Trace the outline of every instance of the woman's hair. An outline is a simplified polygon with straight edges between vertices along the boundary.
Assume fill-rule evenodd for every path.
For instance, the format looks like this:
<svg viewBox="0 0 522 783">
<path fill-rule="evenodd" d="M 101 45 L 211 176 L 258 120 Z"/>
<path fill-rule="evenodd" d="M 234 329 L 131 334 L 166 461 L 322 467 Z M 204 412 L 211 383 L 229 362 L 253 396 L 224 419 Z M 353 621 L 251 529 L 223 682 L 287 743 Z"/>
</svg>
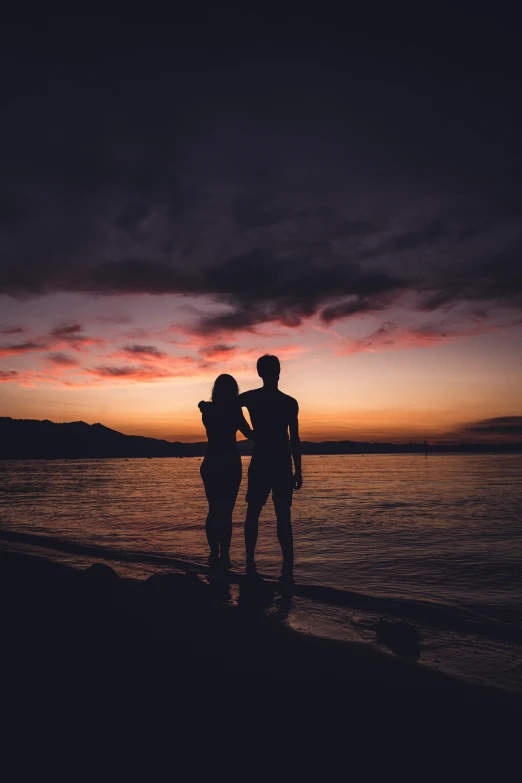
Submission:
<svg viewBox="0 0 522 783">
<path fill-rule="evenodd" d="M 211 396 L 212 402 L 220 402 L 233 400 L 239 393 L 239 388 L 237 382 L 234 377 L 228 374 L 221 374 L 216 379 L 213 386 Z"/>
</svg>

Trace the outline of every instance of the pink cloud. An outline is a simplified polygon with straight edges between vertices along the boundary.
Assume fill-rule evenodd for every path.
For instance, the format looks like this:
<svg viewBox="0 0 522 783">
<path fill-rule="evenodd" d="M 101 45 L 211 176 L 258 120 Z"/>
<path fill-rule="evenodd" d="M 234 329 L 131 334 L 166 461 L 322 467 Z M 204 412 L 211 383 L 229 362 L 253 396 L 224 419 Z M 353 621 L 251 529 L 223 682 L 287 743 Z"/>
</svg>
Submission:
<svg viewBox="0 0 522 783">
<path fill-rule="evenodd" d="M 205 358 L 205 359 L 217 362 L 229 360 L 237 351 L 237 346 L 233 345 L 229 345 L 222 343 L 217 343 L 210 345 L 205 345 L 199 349 L 199 354 Z"/>
<path fill-rule="evenodd" d="M 72 324 L 67 324 L 53 329 L 50 333 L 50 338 L 53 347 L 57 349 L 64 348 L 71 348 L 79 351 L 89 346 L 103 346 L 106 342 L 99 338 L 93 338 L 83 333 L 83 327 L 77 323 Z"/>
<path fill-rule="evenodd" d="M 167 357 L 167 353 L 152 345 L 145 345 L 135 344 L 133 345 L 128 345 L 121 349 L 121 354 L 127 357 L 152 357 L 161 359 Z"/>
<path fill-rule="evenodd" d="M 243 355 L 248 356 L 250 359 L 255 358 L 255 360 L 264 354 L 268 353 L 277 355 L 279 358 L 284 357 L 290 358 L 308 351 L 308 347 L 298 344 L 288 344 L 281 346 L 257 346 L 250 348 L 243 352 Z"/>
<path fill-rule="evenodd" d="M 50 383 L 53 379 L 49 373 L 43 373 L 39 371 L 27 370 L 21 371 L 9 370 L 5 371 L 0 369 L 0 382 L 14 382 L 21 386 L 28 387 L 35 387 L 43 383 Z"/>
<path fill-rule="evenodd" d="M 46 355 L 46 359 L 53 364 L 64 367 L 69 367 L 78 366 L 79 362 L 73 357 L 61 352 L 51 352 Z"/>
<path fill-rule="evenodd" d="M 16 355 L 20 355 L 33 352 L 46 350 L 49 346 L 46 344 L 39 343 L 32 341 L 27 341 L 23 343 L 0 345 L 0 358 Z"/>
<path fill-rule="evenodd" d="M 18 380 L 19 374 L 17 371 L 13 370 L 3 371 L 5 370 L 0 370 L 0 382 L 9 382 Z"/>
<path fill-rule="evenodd" d="M 502 332 L 507 329 L 521 324 L 521 319 L 496 324 L 486 323 L 474 318 L 463 324 L 458 323 L 446 325 L 442 324 L 435 325 L 431 324 L 416 326 L 401 326 L 393 322 L 386 322 L 370 334 L 355 340 L 350 340 L 343 338 L 345 344 L 336 351 L 338 355 L 349 355 L 364 352 L 374 352 L 429 347 L 453 342 L 470 337 L 496 332 Z"/>
<path fill-rule="evenodd" d="M 147 360 L 136 364 L 126 364 L 120 365 L 106 364 L 87 369 L 86 373 L 98 379 L 115 380 L 124 380 L 150 382 L 163 380 L 197 374 L 201 370 L 200 362 L 195 358 L 188 356 L 174 357 L 166 355 L 160 355 L 152 354 L 142 358 Z"/>
<path fill-rule="evenodd" d="M 68 349 L 81 350 L 89 346 L 104 346 L 104 341 L 98 338 L 93 338 L 83 333 L 82 328 L 78 323 L 54 328 L 49 334 L 36 336 L 19 343 L 6 343 L 0 344 L 0 358 L 11 356 L 21 355 L 53 349 L 58 352 L 64 348 Z M 28 331 L 20 327 L 1 330 L 2 334 L 17 334 Z"/>
<path fill-rule="evenodd" d="M 27 333 L 27 338 L 18 342 L 5 340 L 0 346 L 0 357 L 35 353 L 24 362 L 32 365 L 3 372 L 2 380 L 15 382 L 28 386 L 52 385 L 73 388 L 80 388 L 102 384 L 159 382 L 181 377 L 210 378 L 214 373 L 225 372 L 255 375 L 255 363 L 258 357 L 267 351 L 290 359 L 307 349 L 293 343 L 276 346 L 278 342 L 282 343 L 290 334 L 286 328 L 276 335 L 265 335 L 259 326 L 260 333 L 255 335 L 238 333 L 238 341 L 224 340 L 187 332 L 184 326 L 172 324 L 154 330 L 117 328 L 128 319 L 110 318 L 97 320 L 108 324 L 101 338 L 91 335 L 86 325 L 73 319 L 58 324 L 48 331 L 33 334 L 26 329 L 10 327 L 14 334 Z M 40 359 L 39 352 L 45 352 Z"/>
<path fill-rule="evenodd" d="M 147 382 L 165 380 L 185 374 L 181 372 L 171 372 L 159 368 L 140 365 L 136 366 L 115 366 L 103 365 L 86 371 L 98 378 L 116 380 L 120 379 L 124 380 L 147 381 Z"/>
</svg>

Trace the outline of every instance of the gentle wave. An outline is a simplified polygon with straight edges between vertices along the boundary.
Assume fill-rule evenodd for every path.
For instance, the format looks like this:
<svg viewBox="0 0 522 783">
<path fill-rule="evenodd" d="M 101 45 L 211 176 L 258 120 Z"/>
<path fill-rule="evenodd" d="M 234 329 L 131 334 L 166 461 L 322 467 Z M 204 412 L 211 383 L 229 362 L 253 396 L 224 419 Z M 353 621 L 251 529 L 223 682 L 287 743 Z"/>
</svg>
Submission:
<svg viewBox="0 0 522 783">
<path fill-rule="evenodd" d="M 344 607 L 418 622 L 441 630 L 483 636 L 490 639 L 522 644 L 522 623 L 509 623 L 485 617 L 476 612 L 464 608 L 425 601 L 391 598 L 355 592 L 318 584 L 293 583 L 290 591 L 296 596 L 338 607 Z M 84 556 L 94 559 L 150 565 L 181 570 L 191 570 L 204 574 L 209 574 L 209 568 L 202 563 L 151 552 L 128 551 L 94 545 L 88 545 L 56 537 L 7 531 L 0 531 L 0 540 L 7 542 L 39 547 L 52 551 Z M 235 584 L 246 577 L 231 570 L 228 581 Z M 258 574 L 264 579 L 270 582 L 276 581 L 270 575 Z"/>
</svg>

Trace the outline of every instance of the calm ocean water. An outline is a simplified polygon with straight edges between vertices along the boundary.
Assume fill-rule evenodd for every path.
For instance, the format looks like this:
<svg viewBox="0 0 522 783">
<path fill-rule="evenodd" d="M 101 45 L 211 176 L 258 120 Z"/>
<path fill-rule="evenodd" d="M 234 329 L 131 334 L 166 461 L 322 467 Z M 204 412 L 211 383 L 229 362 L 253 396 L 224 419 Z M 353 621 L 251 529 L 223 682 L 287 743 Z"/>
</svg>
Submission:
<svg viewBox="0 0 522 783">
<path fill-rule="evenodd" d="M 297 587 L 288 621 L 297 628 L 340 638 L 373 641 L 371 626 L 377 617 L 399 617 L 414 623 L 420 629 L 424 662 L 468 676 L 519 689 L 522 685 L 522 455 L 441 455 L 425 457 L 420 455 L 304 456 L 305 486 L 295 497 L 293 509 Z M 170 565 L 161 558 L 204 564 L 208 552 L 203 528 L 207 505 L 199 475 L 200 459 L 0 461 L 0 542 L 14 533 L 29 536 L 22 543 L 9 540 L 8 545 L 29 549 L 45 545 L 46 555 L 77 563 L 107 559 L 123 574 L 142 576 Z M 271 503 L 263 510 L 258 548 L 258 569 L 276 578 L 281 564 Z M 241 523 L 245 513 L 246 459 L 243 482 L 235 512 L 232 556 L 236 571 L 244 567 Z M 335 588 L 326 595 L 324 586 Z"/>
</svg>

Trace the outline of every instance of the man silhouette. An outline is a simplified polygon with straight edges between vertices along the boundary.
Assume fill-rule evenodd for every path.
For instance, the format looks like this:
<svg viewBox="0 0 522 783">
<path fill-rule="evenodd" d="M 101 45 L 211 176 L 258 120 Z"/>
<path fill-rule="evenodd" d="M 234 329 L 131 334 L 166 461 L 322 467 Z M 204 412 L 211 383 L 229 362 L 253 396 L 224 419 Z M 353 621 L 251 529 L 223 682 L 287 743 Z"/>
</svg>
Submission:
<svg viewBox="0 0 522 783">
<path fill-rule="evenodd" d="M 293 489 L 299 490 L 302 485 L 301 460 L 301 449 L 298 428 L 298 401 L 279 390 L 280 363 L 277 357 L 266 354 L 257 360 L 257 371 L 263 382 L 262 388 L 242 393 L 238 398 L 240 405 L 247 408 L 256 439 L 253 454 L 248 471 L 247 512 L 245 524 L 245 538 L 247 569 L 255 569 L 255 550 L 257 541 L 259 517 L 271 491 L 277 520 L 277 534 L 283 557 L 283 570 L 292 572 L 294 559 L 291 511 Z"/>
</svg>

